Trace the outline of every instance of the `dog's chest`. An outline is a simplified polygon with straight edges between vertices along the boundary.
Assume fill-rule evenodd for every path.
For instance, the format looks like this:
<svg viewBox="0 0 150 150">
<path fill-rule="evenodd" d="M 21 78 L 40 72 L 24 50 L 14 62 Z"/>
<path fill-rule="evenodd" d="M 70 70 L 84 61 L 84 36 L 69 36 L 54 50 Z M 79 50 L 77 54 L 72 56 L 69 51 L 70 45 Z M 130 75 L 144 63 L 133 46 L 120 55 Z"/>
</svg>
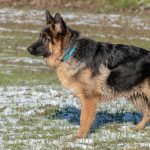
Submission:
<svg viewBox="0 0 150 150">
<path fill-rule="evenodd" d="M 102 87 L 105 87 L 105 81 L 106 71 L 102 71 L 105 72 L 100 75 L 95 77 L 92 77 L 92 73 L 90 69 L 85 67 L 84 65 L 76 66 L 76 67 L 68 65 L 69 64 L 62 64 L 57 70 L 57 74 L 59 78 L 59 79 L 64 87 L 67 88 L 71 89 L 76 95 L 80 95 L 81 94 L 90 97 L 93 95 L 96 95 L 100 93 Z"/>
<path fill-rule="evenodd" d="M 85 69 L 85 64 L 75 64 L 77 65 L 71 64 L 72 65 L 65 63 L 63 64 L 61 64 L 57 70 L 57 74 L 59 79 L 61 82 L 61 83 L 64 87 L 69 89 L 72 90 L 75 95 L 79 96 L 79 94 L 83 94 L 86 91 L 87 94 L 91 93 L 92 90 L 93 92 L 93 89 L 90 89 L 94 87 L 93 81 L 90 80 L 91 72 L 87 69 Z"/>
<path fill-rule="evenodd" d="M 78 74 L 81 67 L 76 66 L 75 68 L 75 66 L 64 63 L 62 64 L 57 68 L 56 72 L 60 81 L 61 81 L 62 85 L 67 88 L 71 88 L 76 81 L 77 84 L 78 80 L 77 74 Z"/>
</svg>

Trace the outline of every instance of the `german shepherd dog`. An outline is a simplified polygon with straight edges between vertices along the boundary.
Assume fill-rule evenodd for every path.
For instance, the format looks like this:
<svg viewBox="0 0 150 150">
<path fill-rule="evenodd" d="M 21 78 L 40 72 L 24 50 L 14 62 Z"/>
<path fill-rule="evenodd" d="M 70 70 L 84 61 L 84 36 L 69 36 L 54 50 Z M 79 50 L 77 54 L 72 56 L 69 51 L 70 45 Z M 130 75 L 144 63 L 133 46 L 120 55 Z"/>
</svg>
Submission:
<svg viewBox="0 0 150 150">
<path fill-rule="evenodd" d="M 78 138 L 85 138 L 87 135 L 91 127 L 95 117 L 98 104 L 104 101 L 115 99 L 119 97 L 124 97 L 128 99 L 133 102 L 137 109 L 143 113 L 143 117 L 141 121 L 135 126 L 134 130 L 139 130 L 143 129 L 146 124 L 150 121 L 150 52 L 142 48 L 137 47 L 129 45 L 118 44 L 114 44 L 99 42 L 86 38 L 80 38 L 79 32 L 68 27 L 63 19 L 59 13 L 56 13 L 54 17 L 50 14 L 50 12 L 46 10 L 46 21 L 47 23 L 40 33 L 39 39 L 28 48 L 28 50 L 32 55 L 39 56 L 43 56 L 48 65 L 49 66 L 55 68 L 57 74 L 63 86 L 72 90 L 76 96 L 80 99 L 81 105 L 80 126 L 75 137 Z"/>
</svg>

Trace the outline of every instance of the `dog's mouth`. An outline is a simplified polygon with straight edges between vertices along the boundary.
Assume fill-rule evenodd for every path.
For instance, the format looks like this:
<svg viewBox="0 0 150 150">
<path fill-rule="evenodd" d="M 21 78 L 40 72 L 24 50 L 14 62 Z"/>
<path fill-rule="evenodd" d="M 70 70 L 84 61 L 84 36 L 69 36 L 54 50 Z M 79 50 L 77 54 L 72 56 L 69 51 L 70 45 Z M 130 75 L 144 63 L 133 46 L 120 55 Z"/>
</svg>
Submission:
<svg viewBox="0 0 150 150">
<path fill-rule="evenodd" d="M 36 51 L 30 47 L 29 46 L 28 50 L 31 55 L 38 56 L 43 56 L 45 59 L 45 57 L 49 57 L 51 54 L 51 52 L 47 51 Z"/>
<path fill-rule="evenodd" d="M 50 56 L 51 54 L 51 52 L 41 53 L 35 53 L 31 52 L 29 53 L 35 56 L 43 56 L 45 58 Z"/>
<path fill-rule="evenodd" d="M 51 52 L 46 52 L 48 53 L 43 54 L 44 59 L 45 58 L 50 56 L 51 54 Z"/>
</svg>

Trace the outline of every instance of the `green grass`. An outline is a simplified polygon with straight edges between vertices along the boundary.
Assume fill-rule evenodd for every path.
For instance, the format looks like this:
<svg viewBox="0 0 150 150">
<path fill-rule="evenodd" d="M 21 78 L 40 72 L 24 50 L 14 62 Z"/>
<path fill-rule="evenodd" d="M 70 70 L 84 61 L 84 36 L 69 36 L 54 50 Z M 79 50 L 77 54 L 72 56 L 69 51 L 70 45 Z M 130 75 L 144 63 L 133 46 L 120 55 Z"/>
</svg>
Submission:
<svg viewBox="0 0 150 150">
<path fill-rule="evenodd" d="M 11 72 L 13 73 L 7 74 L 0 72 L 0 85 L 2 86 L 13 85 L 17 86 L 18 85 L 29 85 L 44 84 L 48 85 L 53 84 L 59 84 L 58 78 L 57 77 L 54 71 L 45 69 L 41 69 L 40 71 L 35 71 L 29 70 L 22 68 L 14 70 Z"/>
<path fill-rule="evenodd" d="M 51 94 L 51 87 L 53 90 L 53 85 L 58 85 L 60 84 L 56 75 L 55 71 L 42 64 L 42 58 L 31 56 L 26 50 L 16 48 L 21 46 L 26 48 L 38 38 L 38 34 L 13 31 L 16 29 L 28 29 L 40 31 L 41 27 L 39 25 L 27 24 L 15 24 L 6 23 L 4 24 L 0 23 L 0 27 L 12 29 L 12 32 L 0 32 L 0 36 L 11 36 L 15 39 L 8 39 L 0 38 L 0 86 L 2 90 L 1 95 L 2 99 L 0 107 L 0 138 L 3 142 L 0 146 L 0 149 L 9 149 L 15 150 L 26 149 L 36 149 L 40 145 L 44 149 L 59 149 L 59 146 L 63 144 L 64 146 L 63 150 L 79 150 L 83 148 L 71 148 L 67 146 L 68 141 L 65 139 L 67 135 L 74 133 L 77 129 L 76 122 L 70 122 L 64 119 L 60 119 L 58 116 L 61 108 L 57 105 L 52 105 L 45 103 L 41 100 L 46 99 L 50 104 L 51 98 L 44 97 L 45 95 Z M 142 134 L 140 135 L 141 139 L 135 139 L 141 133 L 134 133 L 131 131 L 121 131 L 119 130 L 125 123 L 119 123 L 113 122 L 99 127 L 90 134 L 93 141 L 89 146 L 93 146 L 95 150 L 110 149 L 122 149 L 129 143 L 131 150 L 133 146 L 137 149 L 141 149 L 133 144 L 138 143 L 149 143 L 149 127 L 143 130 Z M 129 29 L 129 25 L 122 28 L 114 28 L 105 26 L 105 22 L 103 20 L 104 25 L 97 28 L 97 26 L 91 26 L 87 24 L 83 25 L 72 25 L 73 28 L 79 30 L 83 36 L 89 34 L 89 38 L 99 41 L 105 42 L 116 43 L 129 44 L 145 48 L 150 50 L 150 42 L 145 40 L 140 40 L 140 37 L 145 37 L 149 38 L 149 30 L 136 30 L 136 28 Z M 91 1 L 91 6 L 97 9 L 91 10 L 91 8 L 87 9 L 87 1 L 83 0 L 81 4 L 82 7 L 85 2 L 85 8 L 82 9 L 78 8 L 74 10 L 73 6 L 70 10 L 76 11 L 80 10 L 81 11 L 104 12 L 116 11 L 120 9 L 124 10 L 128 9 L 135 10 L 138 6 L 137 0 L 130 1 L 120 0 L 113 0 L 103 1 L 95 0 Z M 30 92 L 24 91 L 25 95 L 19 91 L 20 93 L 16 90 L 14 90 L 14 94 L 6 88 L 10 86 L 17 86 L 19 90 L 23 90 L 18 86 L 29 86 Z M 61 91 L 62 93 L 55 97 L 55 100 L 61 101 L 65 101 L 69 95 L 63 91 L 62 92 L 60 87 L 55 86 L 54 90 Z M 34 59 L 33 63 L 23 62 L 11 62 L 11 56 L 13 59 L 24 58 Z M 57 146 L 50 141 L 60 140 L 60 136 L 64 138 L 64 141 L 60 141 Z M 148 15 L 142 15 L 141 18 L 145 18 L 145 22 L 149 20 Z M 118 37 L 117 39 L 107 36 L 109 33 Z M 111 134 L 115 133 L 116 139 L 111 139 Z M 32 101 L 26 104 L 26 97 Z M 108 139 L 105 141 L 102 140 L 105 134 Z M 16 123 L 11 122 L 11 119 L 17 120 Z M 103 38 L 100 38 L 99 35 L 107 35 Z M 128 37 L 139 37 L 130 40 Z M 70 115 L 69 112 L 61 112 L 67 115 Z M 107 133 L 103 134 L 103 130 L 110 131 Z M 74 145 L 77 142 L 69 139 Z M 129 135 L 136 135 L 134 139 Z M 125 144 L 119 148 L 118 144 Z M 30 37 L 29 39 L 25 39 L 22 37 Z M 40 97 L 40 93 L 44 93 L 42 97 Z M 148 148 L 147 147 L 142 147 L 143 150 Z M 144 1 L 146 5 L 149 1 Z M 122 24 L 121 20 L 117 24 Z M 35 98 L 34 93 L 38 93 Z M 45 85 L 43 86 L 37 86 L 35 85 Z M 27 113 L 31 111 L 31 115 Z M 29 10 L 26 7 L 25 11 Z M 8 105 L 6 100 L 9 100 Z M 75 119 L 77 114 L 74 114 Z M 133 124 L 128 125 L 133 127 Z M 77 2 L 74 0 L 73 4 Z M 4 95 L 8 92 L 7 96 Z M 88 145 L 88 143 L 82 143 Z"/>
<path fill-rule="evenodd" d="M 105 0 L 106 6 L 106 7 L 110 8 L 108 10 L 110 9 L 110 11 L 113 10 L 135 10 L 139 8 L 141 3 L 140 4 L 139 0 L 108 0 L 106 3 L 106 0 Z M 148 0 L 144 0 L 143 3 L 145 5 L 147 5 L 149 3 Z"/>
<path fill-rule="evenodd" d="M 141 6 L 142 6 L 146 7 L 150 5 L 150 0 L 141 0 L 143 1 L 137 0 L 88 0 L 90 1 L 84 0 L 64 0 L 63 2 L 60 0 L 55 1 L 55 2 L 52 0 L 44 0 L 39 6 L 38 2 L 34 4 L 34 8 L 43 9 L 50 9 L 50 10 L 55 12 L 58 11 L 68 11 L 87 12 L 108 12 L 125 11 L 127 12 L 139 10 Z M 3 6 L 19 8 L 27 9 L 29 8 L 33 8 L 33 6 L 31 2 L 26 0 L 25 1 L 18 3 L 16 1 L 12 2 L 12 1 L 8 3 L 9 2 L 4 2 L 1 4 L 1 8 Z"/>
<path fill-rule="evenodd" d="M 121 39 L 106 38 L 102 38 L 96 37 L 95 40 L 98 41 L 111 43 L 118 44 L 123 44 L 132 45 L 138 47 L 144 48 L 145 49 L 150 50 L 150 42 L 149 41 L 145 41 L 137 39 L 133 39 L 131 40 L 127 39 L 123 39 L 119 38 Z"/>
</svg>

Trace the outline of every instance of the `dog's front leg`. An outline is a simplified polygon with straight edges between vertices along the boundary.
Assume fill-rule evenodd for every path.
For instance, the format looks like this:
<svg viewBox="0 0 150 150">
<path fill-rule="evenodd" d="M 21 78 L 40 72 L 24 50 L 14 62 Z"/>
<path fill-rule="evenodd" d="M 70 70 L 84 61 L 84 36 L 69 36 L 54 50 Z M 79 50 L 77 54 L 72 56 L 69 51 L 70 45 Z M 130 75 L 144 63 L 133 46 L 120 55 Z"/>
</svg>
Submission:
<svg viewBox="0 0 150 150">
<path fill-rule="evenodd" d="M 90 129 L 95 118 L 97 106 L 98 104 L 98 99 L 96 98 L 92 98 L 90 99 L 86 98 L 82 98 L 81 101 L 81 107 L 80 122 L 80 127 L 77 132 L 76 138 L 86 138 L 87 135 Z"/>
</svg>

